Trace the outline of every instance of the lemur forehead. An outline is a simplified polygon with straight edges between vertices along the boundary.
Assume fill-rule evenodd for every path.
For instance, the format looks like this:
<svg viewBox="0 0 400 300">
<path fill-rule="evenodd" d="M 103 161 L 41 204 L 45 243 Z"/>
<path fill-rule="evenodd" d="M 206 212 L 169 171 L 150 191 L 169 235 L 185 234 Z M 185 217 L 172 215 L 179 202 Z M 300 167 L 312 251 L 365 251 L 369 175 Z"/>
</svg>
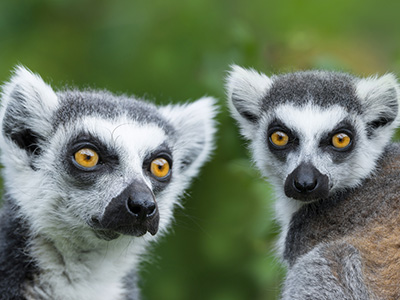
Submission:
<svg viewBox="0 0 400 300">
<path fill-rule="evenodd" d="M 91 116 L 85 116 L 82 120 L 81 125 L 87 133 L 92 134 L 106 144 L 111 142 L 115 146 L 119 145 L 122 146 L 127 147 L 131 150 L 130 153 L 136 153 L 140 151 L 146 151 L 155 149 L 162 144 L 167 145 L 166 141 L 168 140 L 165 131 L 157 125 L 153 123 L 142 124 L 137 122 L 133 122 L 123 118 L 118 119 L 117 125 L 111 120 L 103 119 L 99 120 L 98 118 Z"/>
<path fill-rule="evenodd" d="M 319 132 L 320 133 L 328 132 L 332 130 L 342 122 L 349 121 L 349 114 L 343 107 L 336 105 L 326 108 L 314 105 L 311 103 L 300 107 L 284 104 L 277 107 L 275 111 L 276 118 L 280 121 L 287 127 L 297 132 L 300 132 L 306 135 L 314 135 Z"/>
<path fill-rule="evenodd" d="M 108 119 L 112 120 L 122 116 L 126 116 L 133 122 L 144 124 L 154 124 L 161 128 L 168 134 L 172 133 L 174 129 L 170 123 L 161 115 L 153 104 L 148 103 L 124 96 L 117 96 L 105 91 L 67 91 L 56 93 L 60 101 L 60 105 L 54 116 L 53 123 L 55 128 L 88 116 L 97 117 L 103 119 Z"/>
<path fill-rule="evenodd" d="M 304 71 L 275 76 L 272 77 L 272 84 L 263 100 L 263 110 L 268 111 L 271 107 L 275 107 L 280 104 L 289 103 L 299 106 L 303 106 L 308 103 L 312 103 L 323 108 L 327 108 L 336 105 L 344 107 L 348 110 L 358 113 L 362 113 L 362 107 L 356 93 L 355 77 L 344 73 L 321 71 Z"/>
</svg>

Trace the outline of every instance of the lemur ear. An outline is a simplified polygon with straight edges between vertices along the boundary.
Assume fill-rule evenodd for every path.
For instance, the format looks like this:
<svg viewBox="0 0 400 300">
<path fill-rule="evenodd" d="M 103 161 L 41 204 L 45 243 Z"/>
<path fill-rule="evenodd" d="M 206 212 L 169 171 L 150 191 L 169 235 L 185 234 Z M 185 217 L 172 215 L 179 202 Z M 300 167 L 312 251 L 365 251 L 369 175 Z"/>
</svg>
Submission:
<svg viewBox="0 0 400 300">
<path fill-rule="evenodd" d="M 368 134 L 371 136 L 384 129 L 392 131 L 398 125 L 399 117 L 399 111 L 400 89 L 397 81 L 394 75 L 388 74 L 379 78 L 373 77 L 359 80 L 356 87 L 356 91 L 362 103 L 364 110 L 363 116 L 369 130 Z"/>
<path fill-rule="evenodd" d="M 21 149 L 26 150 L 28 154 L 37 153 L 38 142 L 50 134 L 52 128 L 51 123 L 52 112 L 54 111 L 58 103 L 57 96 L 50 86 L 45 83 L 41 78 L 22 66 L 15 67 L 14 73 L 9 82 L 3 86 L 2 99 L 0 114 L 0 118 L 2 133 L 6 140 L 10 140 Z"/>
<path fill-rule="evenodd" d="M 233 64 L 226 79 L 226 87 L 228 99 L 228 103 L 232 116 L 238 121 L 244 135 L 247 137 L 253 132 L 252 128 L 257 122 L 260 116 L 260 111 L 263 97 L 265 96 L 272 83 L 271 79 L 265 75 L 252 69 L 245 69 Z"/>
<path fill-rule="evenodd" d="M 197 174 L 198 170 L 208 158 L 214 147 L 214 136 L 216 129 L 216 123 L 215 119 L 217 112 L 216 99 L 209 97 L 205 97 L 194 102 L 182 105 L 171 105 L 159 108 L 167 120 L 172 123 L 176 132 L 177 140 L 174 147 L 177 152 L 181 162 L 181 167 L 187 176 L 193 176 Z"/>
</svg>

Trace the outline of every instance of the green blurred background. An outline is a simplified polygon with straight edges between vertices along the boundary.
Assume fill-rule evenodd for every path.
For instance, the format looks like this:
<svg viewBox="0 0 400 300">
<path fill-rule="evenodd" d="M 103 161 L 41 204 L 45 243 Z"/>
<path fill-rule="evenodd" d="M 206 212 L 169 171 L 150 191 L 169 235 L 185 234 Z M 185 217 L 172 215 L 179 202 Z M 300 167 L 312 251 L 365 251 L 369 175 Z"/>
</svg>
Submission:
<svg viewBox="0 0 400 300">
<path fill-rule="evenodd" d="M 272 196 L 270 188 L 251 167 L 244 140 L 240 139 L 235 125 L 227 113 L 224 96 L 224 76 L 231 63 L 255 68 L 268 74 L 311 68 L 319 68 L 349 71 L 361 76 L 389 72 L 400 73 L 400 1 L 309 0 L 283 1 L 145 0 L 40 0 L 36 1 L 0 0 L 0 81 L 8 80 L 12 67 L 20 63 L 39 73 L 56 88 L 66 84 L 81 87 L 93 87 L 145 97 L 158 103 L 182 102 L 209 95 L 218 97 L 222 106 L 219 118 L 218 147 L 213 158 L 195 181 L 184 204 L 185 208 L 176 210 L 176 219 L 170 235 L 154 246 L 141 271 L 141 285 L 145 300 L 223 300 L 274 299 L 278 297 L 284 271 L 273 254 L 274 242 L 278 229 L 272 218 Z"/>
</svg>

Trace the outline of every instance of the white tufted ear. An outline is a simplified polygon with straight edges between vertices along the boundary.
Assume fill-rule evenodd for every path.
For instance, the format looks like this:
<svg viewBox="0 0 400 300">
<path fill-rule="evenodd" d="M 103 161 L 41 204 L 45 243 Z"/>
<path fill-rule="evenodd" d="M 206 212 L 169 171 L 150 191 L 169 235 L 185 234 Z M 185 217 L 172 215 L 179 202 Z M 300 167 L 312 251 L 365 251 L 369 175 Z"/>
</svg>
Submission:
<svg viewBox="0 0 400 300">
<path fill-rule="evenodd" d="M 205 97 L 194 102 L 182 105 L 170 105 L 160 108 L 160 110 L 167 120 L 172 123 L 176 131 L 177 139 L 175 146 L 176 150 L 181 158 L 183 170 L 187 176 L 194 176 L 209 156 L 214 147 L 214 136 L 216 129 L 216 124 L 215 117 L 217 113 L 216 100 L 210 97 Z"/>
<path fill-rule="evenodd" d="M 233 64 L 226 79 L 226 87 L 228 99 L 228 105 L 232 115 L 238 122 L 244 136 L 249 138 L 253 129 L 254 124 L 256 124 L 260 115 L 260 111 L 263 97 L 265 96 L 273 81 L 267 76 L 252 69 L 245 69 Z"/>
<path fill-rule="evenodd" d="M 397 81 L 394 75 L 388 74 L 381 77 L 372 77 L 364 79 L 360 79 L 356 84 L 356 91 L 364 109 L 364 111 L 362 115 L 369 131 L 368 134 L 371 136 L 378 134 L 382 135 L 383 130 L 385 131 L 384 135 L 390 139 L 394 129 L 396 128 L 399 122 L 399 111 L 400 89 Z"/>
<path fill-rule="evenodd" d="M 51 120 L 58 103 L 57 96 L 50 86 L 45 83 L 40 77 L 22 66 L 15 67 L 14 74 L 8 83 L 3 86 L 1 109 L 0 114 L 0 118 L 2 133 L 6 140 L 12 141 L 16 145 L 29 153 L 33 153 L 37 147 L 38 141 L 43 139 L 50 134 L 52 127 Z"/>
</svg>

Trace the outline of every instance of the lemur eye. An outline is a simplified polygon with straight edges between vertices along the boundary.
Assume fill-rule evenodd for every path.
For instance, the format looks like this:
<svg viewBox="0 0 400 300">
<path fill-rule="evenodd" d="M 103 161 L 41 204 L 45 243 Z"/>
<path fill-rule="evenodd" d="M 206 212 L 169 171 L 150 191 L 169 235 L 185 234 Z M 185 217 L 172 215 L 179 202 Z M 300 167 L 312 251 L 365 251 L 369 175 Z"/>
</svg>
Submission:
<svg viewBox="0 0 400 300">
<path fill-rule="evenodd" d="M 170 170 L 170 165 L 168 161 L 165 159 L 160 157 L 153 160 L 150 165 L 150 170 L 152 174 L 158 178 L 163 178 L 167 176 L 169 174 Z"/>
<path fill-rule="evenodd" d="M 97 165 L 99 160 L 99 157 L 97 153 L 93 150 L 89 148 L 83 148 L 79 150 L 74 154 L 75 161 L 81 166 L 85 168 L 91 168 Z"/>
<path fill-rule="evenodd" d="M 351 142 L 351 138 L 345 133 L 337 133 L 339 134 L 335 134 L 332 138 L 332 144 L 335 148 L 339 149 L 343 149 L 347 147 Z"/>
<path fill-rule="evenodd" d="M 276 131 L 270 135 L 270 140 L 275 146 L 282 147 L 287 145 L 289 140 L 289 136 L 285 133 L 281 131 Z"/>
</svg>

